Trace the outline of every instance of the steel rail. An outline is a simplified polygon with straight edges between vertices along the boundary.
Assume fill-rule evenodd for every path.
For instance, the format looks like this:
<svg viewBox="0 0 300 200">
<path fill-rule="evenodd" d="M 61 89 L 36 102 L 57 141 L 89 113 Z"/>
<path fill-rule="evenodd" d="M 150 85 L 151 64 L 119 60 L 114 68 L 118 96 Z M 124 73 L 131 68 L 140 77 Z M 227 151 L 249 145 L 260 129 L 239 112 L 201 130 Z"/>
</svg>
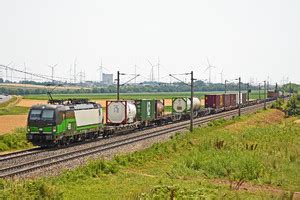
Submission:
<svg viewBox="0 0 300 200">
<path fill-rule="evenodd" d="M 0 178 L 4 178 L 27 173 L 35 170 L 41 168 L 57 164 L 78 158 L 83 157 L 123 146 L 139 142 L 140 141 L 145 140 L 159 136 L 182 130 L 187 129 L 186 125 L 190 123 L 187 121 L 183 121 L 185 122 L 174 124 L 170 124 L 171 128 L 156 131 L 152 131 L 152 132 L 130 137 L 97 146 L 89 147 L 65 153 L 58 155 L 51 156 L 20 164 L 4 168 L 0 170 Z M 237 110 L 232 110 L 230 111 L 224 112 L 217 114 L 209 116 L 198 118 L 195 121 L 195 125 L 204 124 L 216 119 L 224 117 L 232 117 L 237 115 Z M 247 113 L 247 111 L 257 110 L 262 108 L 262 104 L 257 104 L 257 105 L 246 107 L 242 109 L 243 113 Z"/>
</svg>

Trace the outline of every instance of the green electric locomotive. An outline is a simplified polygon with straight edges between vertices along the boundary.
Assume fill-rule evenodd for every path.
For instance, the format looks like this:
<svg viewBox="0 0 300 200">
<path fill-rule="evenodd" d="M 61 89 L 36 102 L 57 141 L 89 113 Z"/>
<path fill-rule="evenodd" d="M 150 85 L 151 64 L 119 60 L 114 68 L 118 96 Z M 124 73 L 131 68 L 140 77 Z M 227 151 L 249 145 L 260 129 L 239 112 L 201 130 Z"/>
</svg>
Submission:
<svg viewBox="0 0 300 200">
<path fill-rule="evenodd" d="M 49 104 L 41 105 L 35 105 L 31 107 L 28 117 L 27 132 L 27 139 L 35 145 L 46 147 L 57 145 L 65 145 L 72 142 L 95 138 L 102 134 L 103 130 L 103 114 L 101 105 L 84 99 L 71 99 L 67 100 L 50 100 Z"/>
</svg>

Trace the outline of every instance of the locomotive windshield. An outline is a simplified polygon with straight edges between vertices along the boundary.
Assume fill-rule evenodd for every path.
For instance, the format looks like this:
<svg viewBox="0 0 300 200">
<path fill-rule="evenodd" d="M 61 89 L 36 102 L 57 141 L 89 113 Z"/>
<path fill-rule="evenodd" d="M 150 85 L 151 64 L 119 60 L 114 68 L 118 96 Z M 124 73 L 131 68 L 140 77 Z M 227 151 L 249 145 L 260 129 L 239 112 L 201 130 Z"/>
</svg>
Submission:
<svg viewBox="0 0 300 200">
<path fill-rule="evenodd" d="M 54 110 L 41 110 L 33 109 L 35 110 L 31 110 L 30 113 L 29 119 L 32 120 L 50 120 L 54 119 Z"/>
</svg>

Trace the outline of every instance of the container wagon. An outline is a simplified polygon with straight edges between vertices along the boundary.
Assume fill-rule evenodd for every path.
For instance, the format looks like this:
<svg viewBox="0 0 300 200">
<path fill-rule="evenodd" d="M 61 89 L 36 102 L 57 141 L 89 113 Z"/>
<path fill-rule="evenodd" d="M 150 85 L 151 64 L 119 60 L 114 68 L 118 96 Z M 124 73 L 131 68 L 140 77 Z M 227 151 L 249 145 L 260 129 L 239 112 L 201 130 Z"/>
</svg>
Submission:
<svg viewBox="0 0 300 200">
<path fill-rule="evenodd" d="M 174 97 L 176 98 L 172 98 L 172 114 L 179 114 L 183 116 L 184 117 L 189 117 L 190 113 L 191 106 L 191 102 L 190 98 L 184 97 Z M 193 97 L 193 102 L 192 109 L 195 117 L 196 116 L 197 116 L 200 110 L 200 103 L 201 105 L 199 98 L 195 97 Z"/>
<path fill-rule="evenodd" d="M 222 94 L 212 94 L 208 95 L 205 95 L 205 108 L 212 109 L 212 112 L 216 113 L 220 112 L 224 110 L 224 101 L 223 99 L 224 95 Z"/>
</svg>

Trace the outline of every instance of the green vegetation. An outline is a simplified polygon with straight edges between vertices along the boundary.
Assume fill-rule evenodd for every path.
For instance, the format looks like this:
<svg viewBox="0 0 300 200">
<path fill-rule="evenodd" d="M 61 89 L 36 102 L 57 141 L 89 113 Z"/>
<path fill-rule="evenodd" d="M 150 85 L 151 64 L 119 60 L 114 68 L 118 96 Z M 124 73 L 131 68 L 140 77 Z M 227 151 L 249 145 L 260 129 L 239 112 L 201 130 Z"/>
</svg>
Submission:
<svg viewBox="0 0 300 200">
<path fill-rule="evenodd" d="M 32 144 L 27 141 L 26 136 L 26 129 L 24 128 L 19 128 L 17 129 L 11 133 L 8 134 L 0 135 L 0 152 L 4 151 L 13 150 L 23 149 L 32 147 Z"/>
<path fill-rule="evenodd" d="M 272 105 L 273 108 L 276 108 L 282 110 L 287 114 L 285 115 L 291 116 L 296 115 L 300 115 L 300 95 L 294 95 L 286 102 L 284 102 L 284 100 L 280 98 L 275 101 Z"/>
<path fill-rule="evenodd" d="M 18 97 L 13 96 L 9 101 L 0 104 L 0 116 L 3 115 L 14 115 L 23 114 L 27 114 L 29 110 L 29 108 L 20 106 L 16 106 L 19 100 Z"/>
<path fill-rule="evenodd" d="M 25 199 L 149 199 L 218 199 L 222 198 L 231 199 L 290 199 L 295 191 L 300 191 L 300 179 L 298 171 L 300 167 L 299 153 L 300 149 L 300 124 L 294 124 L 295 118 L 283 118 L 281 112 L 276 110 L 270 110 L 249 116 L 245 116 L 228 121 L 218 120 L 206 127 L 196 129 L 194 133 L 188 133 L 184 135 L 177 134 L 169 142 L 156 144 L 145 150 L 127 155 L 116 156 L 112 161 L 100 160 L 92 161 L 88 164 L 71 171 L 66 171 L 57 177 L 45 178 L 39 178 L 35 180 L 0 180 L 0 198 L 7 199 L 17 199 L 21 197 Z M 243 186 L 247 190 L 237 190 Z"/>
<path fill-rule="evenodd" d="M 14 107 L 4 108 L 0 108 L 0 115 L 11 115 L 26 114 L 28 113 L 29 109 L 28 107 L 16 106 L 12 106 Z"/>
<path fill-rule="evenodd" d="M 190 96 L 190 92 L 161 92 L 163 93 L 157 92 L 159 93 L 120 93 L 120 98 L 123 99 L 143 99 L 141 98 L 148 99 L 170 99 L 173 97 L 188 97 Z M 86 98 L 94 100 L 101 99 L 116 99 L 116 94 L 108 93 L 98 93 L 100 94 L 92 93 L 83 93 L 81 94 L 55 94 L 54 93 L 53 98 L 58 99 L 79 98 Z M 48 98 L 46 94 L 44 95 L 30 95 L 24 96 L 24 99 L 28 99 L 47 100 Z M 205 94 L 212 94 L 223 93 L 223 91 L 215 91 L 213 92 L 195 92 L 194 95 L 198 97 L 203 98 Z M 252 91 L 252 93 L 250 93 L 250 99 L 258 99 L 259 97 L 259 92 L 257 91 Z M 263 98 L 263 94 L 261 94 L 261 98 Z"/>
<path fill-rule="evenodd" d="M 290 92 L 290 88 L 292 93 L 298 93 L 296 92 L 300 91 L 300 85 L 298 84 L 292 83 L 290 84 L 292 85 L 288 84 L 283 85 L 282 90 L 288 93 Z"/>
<path fill-rule="evenodd" d="M 144 82 L 143 84 L 131 85 L 125 85 L 119 88 L 121 93 L 145 93 L 168 92 L 189 92 L 191 88 L 187 85 L 179 82 L 170 84 L 168 83 L 154 83 Z M 50 90 L 49 86 L 54 85 L 48 82 L 40 83 L 42 82 L 26 81 L 20 81 L 21 84 L 31 84 L 22 86 L 11 84 L 12 85 L 2 84 L 0 80 L 0 93 L 19 95 L 41 94 L 45 94 Z M 95 93 L 101 94 L 106 93 L 116 93 L 116 85 L 105 86 L 97 85 L 97 83 L 93 83 L 92 86 L 84 84 L 76 85 L 77 88 L 72 87 L 74 84 L 67 84 L 65 83 L 62 85 L 66 87 L 59 87 L 55 89 L 54 93 L 59 94 L 72 94 Z M 203 91 L 224 91 L 224 84 L 218 83 L 207 84 L 199 80 L 194 83 L 196 92 Z M 238 91 L 238 83 L 227 83 L 227 90 Z M 244 82 L 241 86 L 242 90 L 246 90 L 247 86 Z M 258 87 L 252 85 L 250 89 L 254 90 L 258 90 Z M 35 85 L 39 85 L 39 87 L 34 87 Z"/>
<path fill-rule="evenodd" d="M 287 112 L 287 113 L 289 116 L 294 115 L 300 115 L 300 95 L 293 95 L 287 103 L 285 107 L 284 108 Z"/>
</svg>

